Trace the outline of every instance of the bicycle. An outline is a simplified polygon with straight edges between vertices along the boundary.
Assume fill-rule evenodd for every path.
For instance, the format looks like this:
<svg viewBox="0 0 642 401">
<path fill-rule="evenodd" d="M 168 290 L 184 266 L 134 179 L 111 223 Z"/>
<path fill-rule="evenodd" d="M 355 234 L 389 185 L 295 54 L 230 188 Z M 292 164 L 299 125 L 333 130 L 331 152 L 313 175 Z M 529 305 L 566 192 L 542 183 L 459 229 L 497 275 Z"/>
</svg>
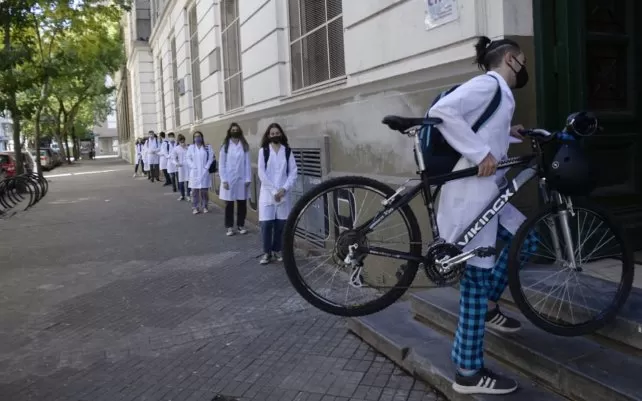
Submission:
<svg viewBox="0 0 642 401">
<path fill-rule="evenodd" d="M 414 140 L 414 151 L 419 177 L 408 180 L 396 190 L 379 181 L 367 177 L 345 176 L 324 181 L 306 193 L 295 204 L 284 227 L 283 248 L 284 266 L 288 277 L 297 292 L 314 307 L 331 314 L 347 317 L 361 316 L 375 313 L 394 303 L 408 290 L 421 266 L 429 279 L 438 286 L 455 285 L 461 277 L 467 261 L 476 256 L 481 257 L 496 255 L 495 248 L 464 249 L 475 236 L 531 180 L 538 177 L 538 189 L 542 204 L 537 212 L 526 220 L 515 233 L 509 249 L 508 284 L 513 301 L 528 320 L 545 331 L 562 336 L 576 336 L 594 332 L 613 320 L 629 295 L 633 281 L 634 267 L 631 249 L 625 240 L 619 226 L 608 213 L 596 206 L 561 194 L 548 185 L 544 159 L 546 146 L 561 136 L 542 129 L 523 130 L 522 135 L 530 140 L 531 154 L 507 159 L 498 163 L 498 170 L 522 167 L 514 178 L 505 182 L 499 193 L 452 244 L 440 238 L 434 204 L 442 185 L 450 181 L 478 175 L 477 167 L 432 176 L 426 169 L 418 134 L 422 127 L 440 124 L 441 119 L 388 116 L 381 122 Z M 596 266 L 587 262 L 597 261 L 604 264 L 617 254 L 595 253 L 610 243 L 612 237 L 620 254 L 622 272 L 612 276 L 610 281 L 618 280 L 616 293 L 604 309 L 596 307 L 595 288 L 591 291 L 585 313 L 593 314 L 587 321 L 577 322 L 569 294 L 579 292 L 586 299 L 582 286 L 573 284 L 582 272 Z M 395 213 L 399 213 L 401 224 L 407 232 L 408 242 L 399 251 L 375 245 L 374 232 Z M 424 249 L 418 220 L 410 204 L 420 193 L 423 198 L 433 239 Z M 380 196 L 382 207 L 367 208 L 362 212 L 356 212 L 357 203 L 364 207 L 366 197 L 358 196 L 357 189 Z M 299 270 L 297 260 L 307 256 L 323 262 L 304 277 Z M 551 282 L 561 276 L 549 272 L 556 267 L 562 267 L 568 274 L 561 292 L 550 290 Z M 314 274 L 331 276 L 320 291 L 314 291 L 304 279 Z M 594 228 L 596 219 L 602 228 L 577 244 L 572 242 L 580 236 L 580 226 Z M 538 241 L 537 254 L 528 255 L 523 246 L 526 238 L 534 233 Z M 389 278 L 375 276 L 385 267 L 390 267 L 392 261 L 404 261 Z M 352 289 L 358 292 L 353 303 L 345 305 L 335 299 L 345 295 L 346 303 Z M 310 225 L 297 226 L 307 211 L 313 213 Z M 346 291 L 335 291 L 333 286 L 336 280 L 348 283 Z M 591 285 L 596 284 L 601 271 L 585 275 Z M 333 217 L 325 216 L 325 228 L 318 228 L 322 212 L 333 212 Z M 355 220 L 373 210 L 372 216 L 359 224 Z M 549 250 L 553 256 L 548 263 L 540 250 Z M 525 284 L 542 285 L 543 290 L 525 288 Z M 527 297 L 534 294 L 537 301 L 534 306 Z M 371 271 L 363 268 L 372 257 Z M 523 267 L 519 258 L 525 255 L 528 261 Z M 409 188 L 405 185 L 414 180 L 421 182 Z M 612 234 L 606 243 L 604 229 Z M 553 297 L 553 306 L 549 304 L 548 296 Z M 535 310 L 543 302 L 543 311 Z M 338 266 L 333 269 L 328 264 L 333 262 Z M 577 217 L 577 228 L 571 221 Z M 553 311 L 559 302 L 559 311 Z M 580 220 L 581 212 L 587 216 Z M 374 300 L 364 299 L 373 295 Z M 588 249 L 589 255 L 581 254 Z"/>
</svg>

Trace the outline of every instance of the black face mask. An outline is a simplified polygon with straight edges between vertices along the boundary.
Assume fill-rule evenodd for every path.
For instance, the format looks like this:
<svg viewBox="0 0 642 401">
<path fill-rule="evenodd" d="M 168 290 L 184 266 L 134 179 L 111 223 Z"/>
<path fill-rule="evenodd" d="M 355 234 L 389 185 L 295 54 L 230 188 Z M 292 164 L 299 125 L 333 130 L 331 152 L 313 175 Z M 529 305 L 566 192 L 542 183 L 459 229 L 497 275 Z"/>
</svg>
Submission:
<svg viewBox="0 0 642 401">
<path fill-rule="evenodd" d="M 241 133 L 237 131 L 232 131 L 230 134 L 231 137 L 233 138 L 237 138 L 237 139 L 241 137 Z"/>
<path fill-rule="evenodd" d="M 281 136 L 272 136 L 274 137 L 270 137 L 270 142 L 277 144 L 279 144 L 283 141 L 282 140 Z"/>
<path fill-rule="evenodd" d="M 515 60 L 521 67 L 520 71 L 516 71 L 509 63 L 509 67 L 512 69 L 516 76 L 516 80 L 514 89 L 520 89 L 524 87 L 525 87 L 529 80 L 529 77 L 528 72 L 526 66 L 521 63 L 516 59 Z"/>
</svg>

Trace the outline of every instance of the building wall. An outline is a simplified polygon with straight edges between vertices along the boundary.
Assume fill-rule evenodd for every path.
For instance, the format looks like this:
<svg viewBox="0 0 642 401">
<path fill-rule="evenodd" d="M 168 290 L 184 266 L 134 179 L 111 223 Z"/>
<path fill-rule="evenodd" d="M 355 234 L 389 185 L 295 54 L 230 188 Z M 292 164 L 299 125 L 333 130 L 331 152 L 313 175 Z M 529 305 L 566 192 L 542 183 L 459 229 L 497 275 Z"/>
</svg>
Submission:
<svg viewBox="0 0 642 401">
<path fill-rule="evenodd" d="M 493 38 L 510 37 L 522 44 L 529 60 L 533 59 L 532 0 L 458 0 L 459 19 L 431 30 L 425 30 L 424 20 L 425 2 L 421 0 L 392 0 L 342 1 L 342 14 L 345 75 L 308 88 L 293 91 L 290 75 L 291 61 L 289 9 L 287 0 L 246 0 L 239 2 L 240 50 L 243 79 L 243 108 L 226 112 L 223 70 L 226 58 L 220 57 L 222 24 L 221 1 L 200 1 L 168 0 L 162 10 L 152 10 L 158 17 L 150 38 L 151 57 L 145 57 L 140 65 L 153 62 L 156 82 L 160 82 L 160 59 L 163 66 L 163 99 L 158 85 L 155 89 L 155 107 L 148 105 L 145 111 L 160 110 L 164 99 L 165 129 L 186 133 L 195 128 L 203 131 L 208 142 L 219 144 L 230 122 L 235 121 L 241 124 L 253 148 L 257 148 L 264 129 L 272 120 L 281 123 L 292 141 L 328 136 L 328 176 L 347 174 L 368 174 L 394 184 L 414 174 L 415 169 L 409 140 L 389 130 L 379 122 L 386 114 L 421 115 L 438 92 L 479 73 L 472 63 L 473 45 L 478 35 L 484 34 Z M 197 7 L 200 69 L 203 116 L 198 122 L 194 119 L 188 21 L 188 10 L 194 3 Z M 532 82 L 517 95 L 516 122 L 532 125 L 535 121 L 534 86 Z M 185 93 L 177 97 L 181 124 L 176 124 L 174 95 L 177 81 L 183 79 Z M 171 38 L 176 40 L 176 76 L 172 73 Z M 163 129 L 160 111 L 155 119 L 149 114 L 149 123 L 156 130 Z M 145 125 L 141 123 L 141 105 L 134 108 L 137 131 Z"/>
</svg>

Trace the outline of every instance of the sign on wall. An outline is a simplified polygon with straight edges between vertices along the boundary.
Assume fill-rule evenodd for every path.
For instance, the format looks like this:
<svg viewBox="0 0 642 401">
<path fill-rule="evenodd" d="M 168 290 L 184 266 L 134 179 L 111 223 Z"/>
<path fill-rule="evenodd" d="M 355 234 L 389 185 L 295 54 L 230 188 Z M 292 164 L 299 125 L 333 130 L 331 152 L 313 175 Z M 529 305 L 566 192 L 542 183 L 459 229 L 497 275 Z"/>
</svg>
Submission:
<svg viewBox="0 0 642 401">
<path fill-rule="evenodd" d="M 457 0 L 425 0 L 426 5 L 425 16 L 425 22 L 426 30 L 432 29 L 450 22 L 456 21 L 458 18 L 458 7 Z"/>
</svg>

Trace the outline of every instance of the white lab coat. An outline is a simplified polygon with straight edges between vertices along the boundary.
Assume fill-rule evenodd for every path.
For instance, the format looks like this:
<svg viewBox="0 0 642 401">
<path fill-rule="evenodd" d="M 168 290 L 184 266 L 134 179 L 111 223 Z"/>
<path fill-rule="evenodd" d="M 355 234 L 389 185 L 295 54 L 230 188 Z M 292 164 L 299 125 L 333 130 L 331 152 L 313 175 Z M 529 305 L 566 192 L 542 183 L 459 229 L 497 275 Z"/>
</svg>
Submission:
<svg viewBox="0 0 642 401">
<path fill-rule="evenodd" d="M 503 78 L 494 71 L 486 74 L 474 77 L 440 100 L 429 110 L 429 116 L 440 118 L 444 121 L 439 128 L 447 142 L 463 156 L 455 166 L 454 171 L 477 166 L 489 152 L 498 160 L 502 160 L 508 153 L 510 130 L 515 104 L 512 92 Z M 442 189 L 438 205 L 437 221 L 441 236 L 448 242 L 454 242 L 499 192 L 496 182 L 496 177 L 475 177 L 447 182 Z M 494 247 L 496 243 L 498 219 L 496 215 L 464 248 L 465 251 L 479 246 Z M 502 90 L 502 99 L 497 111 L 475 134 L 471 127 L 484 111 L 496 92 L 498 80 Z M 495 257 L 479 258 L 475 257 L 468 262 L 472 265 L 482 268 L 493 268 L 495 261 Z M 493 74 L 497 79 L 487 76 Z"/>
<path fill-rule="evenodd" d="M 221 148 L 219 160 L 219 174 L 221 182 L 219 194 L 220 199 L 226 201 L 244 200 L 248 198 L 247 187 L 246 183 L 250 183 L 252 178 L 252 174 L 250 156 L 250 152 L 244 150 L 243 143 L 239 141 L 236 145 L 231 139 L 226 153 L 224 144 Z M 227 182 L 230 190 L 226 190 L 223 186 L 223 182 Z"/>
<path fill-rule="evenodd" d="M 170 143 L 166 140 L 161 140 L 158 152 L 159 160 L 159 168 L 160 170 L 167 169 L 167 145 Z"/>
<path fill-rule="evenodd" d="M 188 147 L 184 148 L 181 145 L 175 146 L 171 153 L 171 158 L 176 168 L 178 175 L 178 182 L 185 182 L 189 180 L 189 168 L 186 157 Z"/>
<path fill-rule="evenodd" d="M 172 174 L 178 171 L 174 161 L 171 157 L 171 153 L 176 146 L 176 142 L 172 143 L 171 141 L 164 141 L 161 147 L 160 154 L 161 159 L 160 162 L 160 167 L 161 169 L 165 168 L 169 174 Z"/>
<path fill-rule="evenodd" d="M 188 148 L 186 157 L 189 168 L 189 186 L 193 189 L 205 189 L 211 187 L 211 180 L 209 172 L 209 168 L 214 159 L 213 148 L 209 145 L 204 145 L 200 147 L 192 143 Z"/>
<path fill-rule="evenodd" d="M 139 143 L 139 144 L 134 145 L 136 146 L 136 161 L 137 165 L 141 160 L 143 160 L 143 145 Z"/>
<path fill-rule="evenodd" d="M 146 143 L 146 148 L 148 156 L 148 160 L 149 164 L 155 165 L 160 163 L 160 158 L 159 154 L 160 148 L 160 141 L 156 138 L 149 138 Z"/>
<path fill-rule="evenodd" d="M 143 167 L 143 171 L 146 172 L 150 172 L 149 153 L 147 149 L 147 140 L 143 143 L 142 150 L 142 158 L 144 163 Z"/>
<path fill-rule="evenodd" d="M 282 220 L 286 220 L 291 210 L 291 189 L 295 185 L 297 177 L 297 167 L 293 152 L 290 154 L 289 167 L 289 174 L 286 174 L 286 151 L 284 145 L 280 146 L 278 153 L 274 151 L 272 145 L 268 145 L 270 154 L 266 168 L 263 154 L 263 149 L 259 149 L 258 163 L 258 173 L 261 184 L 259 196 L 259 221 Z M 281 202 L 277 203 L 274 196 L 280 188 L 286 189 L 285 195 Z"/>
</svg>

